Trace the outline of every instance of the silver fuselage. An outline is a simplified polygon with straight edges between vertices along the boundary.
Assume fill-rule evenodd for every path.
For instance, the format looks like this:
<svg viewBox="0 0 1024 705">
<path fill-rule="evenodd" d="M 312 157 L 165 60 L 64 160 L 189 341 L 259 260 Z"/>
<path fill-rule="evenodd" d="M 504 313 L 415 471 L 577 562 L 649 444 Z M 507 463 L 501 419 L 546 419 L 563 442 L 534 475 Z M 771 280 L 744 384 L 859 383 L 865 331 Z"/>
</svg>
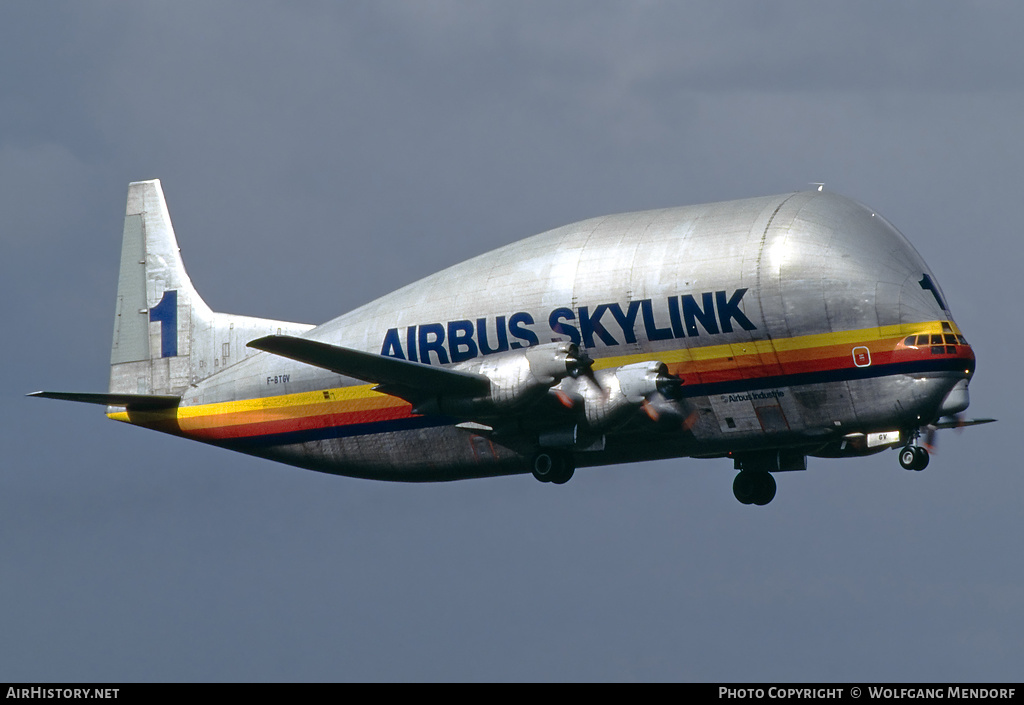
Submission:
<svg viewBox="0 0 1024 705">
<path fill-rule="evenodd" d="M 426 363 L 472 370 L 538 344 L 572 340 L 594 358 L 598 370 L 649 360 L 662 362 L 683 380 L 688 412 L 686 423 L 666 429 L 641 416 L 601 433 L 601 443 L 572 447 L 578 467 L 689 455 L 709 457 L 761 449 L 793 448 L 804 454 L 833 456 L 870 452 L 857 435 L 892 430 L 907 432 L 935 419 L 954 386 L 964 387 L 974 368 L 973 354 L 956 328 L 934 276 L 908 241 L 888 222 L 860 204 L 829 192 L 802 193 L 593 218 L 552 230 L 474 258 L 409 285 L 309 331 L 304 336 L 334 345 Z M 414 414 L 409 404 L 373 390 L 367 383 L 277 356 L 251 351 L 248 357 L 193 382 L 183 393 L 174 433 L 324 472 L 382 479 L 424 481 L 524 472 L 547 427 L 564 423 L 522 412 L 499 427 L 485 418 L 480 425 L 443 414 Z M 955 336 L 938 354 L 917 344 L 916 335 Z M 154 419 L 136 413 L 131 421 L 156 426 Z M 567 379 L 552 392 L 580 383 Z"/>
</svg>

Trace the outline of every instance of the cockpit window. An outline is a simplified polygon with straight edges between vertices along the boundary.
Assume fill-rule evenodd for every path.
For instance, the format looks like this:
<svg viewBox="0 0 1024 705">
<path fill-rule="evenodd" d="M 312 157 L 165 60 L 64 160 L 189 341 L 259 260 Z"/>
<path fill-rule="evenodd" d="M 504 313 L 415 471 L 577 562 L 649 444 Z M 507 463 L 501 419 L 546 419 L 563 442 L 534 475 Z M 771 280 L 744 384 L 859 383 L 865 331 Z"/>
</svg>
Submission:
<svg viewBox="0 0 1024 705">
<path fill-rule="evenodd" d="M 931 354 L 957 354 L 956 346 L 958 345 L 970 347 L 963 335 L 948 332 L 941 334 L 917 334 L 906 337 L 902 342 L 903 346 L 918 348 L 930 348 Z"/>
</svg>

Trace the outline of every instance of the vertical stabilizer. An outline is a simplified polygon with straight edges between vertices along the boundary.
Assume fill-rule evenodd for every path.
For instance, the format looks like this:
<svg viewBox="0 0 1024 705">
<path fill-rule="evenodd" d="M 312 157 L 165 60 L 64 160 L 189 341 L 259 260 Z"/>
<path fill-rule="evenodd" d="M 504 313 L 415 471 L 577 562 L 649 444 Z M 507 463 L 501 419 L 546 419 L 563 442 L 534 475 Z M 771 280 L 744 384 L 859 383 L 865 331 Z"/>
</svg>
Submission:
<svg viewBox="0 0 1024 705">
<path fill-rule="evenodd" d="M 281 333 L 301 334 L 313 326 L 301 324 L 214 313 L 199 296 L 185 271 L 159 179 L 130 183 L 125 217 L 111 359 L 110 393 L 181 395 L 185 388 L 242 359 L 246 354 L 245 342 L 266 334 Z"/>
</svg>

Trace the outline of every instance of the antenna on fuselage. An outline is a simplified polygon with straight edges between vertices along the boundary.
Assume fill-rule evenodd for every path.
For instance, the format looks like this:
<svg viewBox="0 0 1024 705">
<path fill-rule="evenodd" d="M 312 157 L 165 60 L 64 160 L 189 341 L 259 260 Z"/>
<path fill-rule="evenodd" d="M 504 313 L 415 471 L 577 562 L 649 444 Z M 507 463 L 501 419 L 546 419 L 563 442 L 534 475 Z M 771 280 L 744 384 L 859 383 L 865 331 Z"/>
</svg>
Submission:
<svg viewBox="0 0 1024 705">
<path fill-rule="evenodd" d="M 822 191 L 824 186 L 824 182 L 810 182 L 810 184 L 808 185 L 817 186 L 816 190 L 820 192 Z"/>
</svg>

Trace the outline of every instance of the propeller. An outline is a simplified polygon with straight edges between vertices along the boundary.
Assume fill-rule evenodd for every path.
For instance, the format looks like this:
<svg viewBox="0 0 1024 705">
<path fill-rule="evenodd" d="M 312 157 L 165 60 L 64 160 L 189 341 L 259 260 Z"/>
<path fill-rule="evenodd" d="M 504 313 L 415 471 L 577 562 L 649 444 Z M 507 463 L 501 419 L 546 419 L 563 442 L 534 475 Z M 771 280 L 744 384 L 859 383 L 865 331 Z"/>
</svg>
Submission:
<svg viewBox="0 0 1024 705">
<path fill-rule="evenodd" d="M 924 444 L 930 454 L 937 451 L 936 431 L 940 429 L 956 429 L 960 433 L 966 426 L 971 426 L 994 422 L 996 419 L 987 418 L 975 419 L 968 419 L 961 413 L 942 417 L 935 422 L 923 427 L 925 437 Z"/>
<path fill-rule="evenodd" d="M 607 393 L 599 382 L 593 368 L 595 360 L 589 356 L 584 349 L 581 353 L 577 347 L 575 356 L 571 354 L 567 359 L 567 363 L 569 374 L 572 378 L 577 379 L 583 377 L 591 381 L 597 389 L 603 393 Z"/>
<path fill-rule="evenodd" d="M 658 373 L 656 384 L 658 392 L 667 399 L 677 401 L 683 398 L 682 388 L 684 382 L 683 378 L 671 374 L 667 372 Z"/>
<path fill-rule="evenodd" d="M 666 426 L 674 430 L 678 428 L 688 430 L 696 420 L 696 410 L 689 404 L 682 405 L 678 404 L 684 397 L 682 391 L 683 379 L 668 372 L 666 366 L 662 365 L 655 381 L 656 393 L 649 395 L 643 402 L 642 409 L 655 424 Z"/>
<path fill-rule="evenodd" d="M 933 425 L 928 425 L 925 429 L 924 440 L 923 445 L 931 456 L 937 452 L 937 445 L 936 434 L 937 428 Z"/>
<path fill-rule="evenodd" d="M 658 392 L 645 399 L 641 408 L 648 418 L 663 430 L 668 431 L 688 431 L 698 421 L 698 411 L 693 405 L 686 401 L 681 392 L 682 386 L 682 379 L 669 375 L 664 378 L 659 374 L 658 387 Z"/>
</svg>

